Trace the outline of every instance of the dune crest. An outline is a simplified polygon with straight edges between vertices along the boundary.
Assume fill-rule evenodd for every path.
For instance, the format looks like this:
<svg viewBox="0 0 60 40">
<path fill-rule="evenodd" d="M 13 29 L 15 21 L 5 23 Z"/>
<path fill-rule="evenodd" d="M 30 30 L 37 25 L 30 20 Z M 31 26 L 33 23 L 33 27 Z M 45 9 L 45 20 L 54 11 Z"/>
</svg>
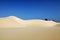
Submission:
<svg viewBox="0 0 60 40">
<path fill-rule="evenodd" d="M 46 26 L 47 27 L 47 26 L 50 26 L 51 27 L 51 26 L 54 26 L 59 23 L 54 22 L 54 21 L 45 21 L 45 20 L 38 20 L 38 19 L 33 19 L 33 20 L 23 20 L 19 18 L 14 16 L 9 16 L 9 17 L 0 18 L 0 28 L 7 28 L 8 27 L 8 28 L 11 28 L 11 27 L 14 28 L 14 27 L 27 27 L 27 26 L 34 26 L 35 25 L 35 26 L 38 25 L 38 26 Z M 60 24 L 60 23 L 59 24 Z"/>
<path fill-rule="evenodd" d="M 7 28 L 13 27 L 11 28 L 15 27 L 19 27 L 22 26 L 22 25 L 24 21 L 21 19 L 14 16 L 10 16 L 8 17 L 0 18 L 0 27 Z"/>
</svg>

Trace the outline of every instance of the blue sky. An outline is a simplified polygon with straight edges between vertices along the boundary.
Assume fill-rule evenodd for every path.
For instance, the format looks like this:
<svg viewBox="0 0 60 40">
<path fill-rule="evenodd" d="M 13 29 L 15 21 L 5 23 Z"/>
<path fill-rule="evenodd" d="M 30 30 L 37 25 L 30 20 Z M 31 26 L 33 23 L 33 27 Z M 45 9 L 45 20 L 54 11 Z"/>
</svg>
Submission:
<svg viewBox="0 0 60 40">
<path fill-rule="evenodd" d="M 53 20 L 60 21 L 60 1 L 58 0 L 0 0 L 0 17 L 12 16 L 16 16 L 23 19 L 45 19 L 45 18 Z"/>
</svg>

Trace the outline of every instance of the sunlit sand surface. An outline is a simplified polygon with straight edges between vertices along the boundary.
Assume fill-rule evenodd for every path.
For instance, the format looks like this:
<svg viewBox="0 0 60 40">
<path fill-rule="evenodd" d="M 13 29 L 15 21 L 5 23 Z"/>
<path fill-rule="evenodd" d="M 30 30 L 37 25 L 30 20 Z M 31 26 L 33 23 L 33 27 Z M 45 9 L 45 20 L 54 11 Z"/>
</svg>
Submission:
<svg viewBox="0 0 60 40">
<path fill-rule="evenodd" d="M 60 23 L 59 23 L 52 21 L 38 20 L 39 19 L 29 20 L 23 20 L 18 18 L 14 16 L 8 16 L 10 17 L 0 18 L 0 40 L 60 40 Z"/>
</svg>

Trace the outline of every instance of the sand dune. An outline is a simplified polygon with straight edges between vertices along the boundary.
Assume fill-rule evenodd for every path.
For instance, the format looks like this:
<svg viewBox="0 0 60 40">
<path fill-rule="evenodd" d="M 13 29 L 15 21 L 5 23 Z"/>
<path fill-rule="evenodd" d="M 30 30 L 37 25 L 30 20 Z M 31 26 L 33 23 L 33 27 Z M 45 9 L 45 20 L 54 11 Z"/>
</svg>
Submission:
<svg viewBox="0 0 60 40">
<path fill-rule="evenodd" d="M 60 40 L 60 23 L 59 23 L 52 21 L 48 21 L 35 19 L 31 20 L 23 20 L 14 16 L 10 16 L 8 17 L 0 18 L 0 40 Z"/>
<path fill-rule="evenodd" d="M 47 27 L 50 27 L 60 24 L 53 21 L 48 21 L 35 19 L 33 20 L 23 20 L 14 16 L 8 16 L 10 17 L 0 18 L 0 28 L 4 27 L 3 28 L 9 27 L 7 28 L 12 27 L 12 28 L 15 27 L 26 27 L 30 25 L 35 25 Z"/>
<path fill-rule="evenodd" d="M 21 19 L 17 18 L 13 16 L 8 16 L 10 17 L 0 18 L 0 27 L 6 28 L 7 26 L 7 28 L 12 27 L 18 27 L 22 26 L 23 23 L 24 25 L 24 21 Z"/>
</svg>

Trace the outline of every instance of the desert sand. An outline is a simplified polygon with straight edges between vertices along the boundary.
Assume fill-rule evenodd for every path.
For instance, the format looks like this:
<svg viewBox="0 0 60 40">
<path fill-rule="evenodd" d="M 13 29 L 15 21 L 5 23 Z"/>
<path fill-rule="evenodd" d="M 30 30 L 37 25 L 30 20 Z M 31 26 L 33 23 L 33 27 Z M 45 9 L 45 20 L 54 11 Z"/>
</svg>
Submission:
<svg viewBox="0 0 60 40">
<path fill-rule="evenodd" d="M 52 21 L 48 21 L 37 19 L 28 20 L 24 20 L 14 16 L 10 16 L 8 17 L 0 18 L 0 40 L 60 40 L 60 23 Z"/>
</svg>

